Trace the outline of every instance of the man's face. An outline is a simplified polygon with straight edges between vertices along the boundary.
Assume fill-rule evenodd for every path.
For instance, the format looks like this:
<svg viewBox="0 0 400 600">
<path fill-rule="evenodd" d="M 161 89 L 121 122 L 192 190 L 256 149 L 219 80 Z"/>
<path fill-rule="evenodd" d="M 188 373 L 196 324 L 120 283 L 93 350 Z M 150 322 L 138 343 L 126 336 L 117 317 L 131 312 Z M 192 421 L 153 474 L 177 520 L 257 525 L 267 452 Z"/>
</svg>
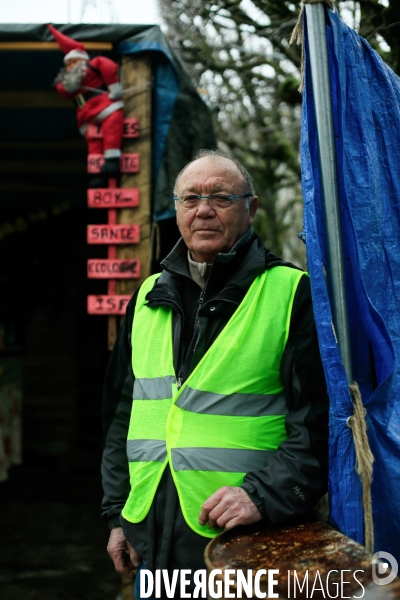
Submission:
<svg viewBox="0 0 400 600">
<path fill-rule="evenodd" d="M 177 202 L 177 223 L 181 234 L 189 250 L 194 261 L 211 263 L 218 252 L 228 252 L 253 222 L 258 203 L 258 198 L 254 196 L 249 210 L 246 205 L 246 198 L 239 199 L 228 208 L 224 209 L 213 209 L 206 200 L 202 200 L 197 207 L 185 211 Z M 190 164 L 178 180 L 176 192 L 178 197 L 184 194 L 192 193 L 200 195 L 207 195 L 219 192 L 237 196 L 248 192 L 245 180 L 235 164 L 231 161 L 222 157 L 204 157 Z"/>
<path fill-rule="evenodd" d="M 67 72 L 71 71 L 74 67 L 83 62 L 84 62 L 83 59 L 79 58 L 71 58 L 66 61 L 65 67 Z"/>
</svg>

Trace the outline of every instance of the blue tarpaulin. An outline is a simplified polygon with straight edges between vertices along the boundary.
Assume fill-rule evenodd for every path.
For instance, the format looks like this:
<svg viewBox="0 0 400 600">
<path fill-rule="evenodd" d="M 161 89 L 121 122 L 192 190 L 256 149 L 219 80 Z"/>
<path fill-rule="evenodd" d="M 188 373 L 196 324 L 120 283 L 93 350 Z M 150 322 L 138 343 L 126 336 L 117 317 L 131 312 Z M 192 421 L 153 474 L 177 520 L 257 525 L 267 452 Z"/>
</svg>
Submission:
<svg viewBox="0 0 400 600">
<path fill-rule="evenodd" d="M 376 550 L 389 552 L 400 560 L 400 212 L 400 80 L 363 38 L 342 22 L 337 12 L 326 9 L 326 26 L 336 149 L 352 353 L 353 377 L 359 384 L 367 414 L 368 437 L 375 460 L 372 488 L 372 500 Z M 301 147 L 302 184 L 304 203 L 304 221 L 308 261 L 318 333 L 331 402 L 330 417 L 330 467 L 329 486 L 331 523 L 344 533 L 363 544 L 364 538 L 361 483 L 355 469 L 356 460 L 352 434 L 345 420 L 354 413 L 346 379 L 331 322 L 331 311 L 324 278 L 325 251 L 317 141 L 308 47 L 306 20 L 304 15 L 305 84 L 303 100 Z"/>
</svg>

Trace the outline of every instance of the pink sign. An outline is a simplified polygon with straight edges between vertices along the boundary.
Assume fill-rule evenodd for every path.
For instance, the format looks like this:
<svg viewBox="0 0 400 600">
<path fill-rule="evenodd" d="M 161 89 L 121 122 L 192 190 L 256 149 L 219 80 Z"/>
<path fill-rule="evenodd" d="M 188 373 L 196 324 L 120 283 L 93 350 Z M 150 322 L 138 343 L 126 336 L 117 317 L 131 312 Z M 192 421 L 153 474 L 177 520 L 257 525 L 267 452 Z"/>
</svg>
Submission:
<svg viewBox="0 0 400 600">
<path fill-rule="evenodd" d="M 127 153 L 122 155 L 120 160 L 121 170 L 122 173 L 135 173 L 139 171 L 139 153 Z"/>
<path fill-rule="evenodd" d="M 93 208 L 128 208 L 137 207 L 139 204 L 139 188 L 99 188 L 97 189 L 88 189 L 87 198 L 88 196 L 88 207 Z"/>
<path fill-rule="evenodd" d="M 128 119 L 124 119 L 123 130 L 123 137 L 126 138 L 135 138 L 139 137 L 139 126 L 138 119 L 132 118 L 126 118 Z"/>
<path fill-rule="evenodd" d="M 101 279 L 132 279 L 140 277 L 140 261 L 136 259 L 117 259 L 113 260 L 101 259 L 89 259 L 87 262 L 87 274 L 88 278 Z"/>
<path fill-rule="evenodd" d="M 126 308 L 131 296 L 127 295 L 92 295 L 87 297 L 87 310 L 88 314 L 99 315 L 124 315 Z"/>
<path fill-rule="evenodd" d="M 123 138 L 135 138 L 139 137 L 139 126 L 138 119 L 132 118 L 124 119 L 123 126 Z M 101 126 L 101 123 L 95 123 L 93 122 L 88 124 L 87 133 L 87 137 L 94 139 L 99 139 L 103 137 Z"/>
<path fill-rule="evenodd" d="M 101 167 L 104 163 L 104 155 L 102 154 L 88 154 L 87 162 L 88 160 L 87 167 L 88 173 L 99 173 Z"/>
<path fill-rule="evenodd" d="M 103 224 L 99 225 L 87 225 L 87 242 L 90 244 L 131 244 L 138 243 L 140 238 L 140 227 L 136 224 L 126 224 L 112 225 Z"/>
<path fill-rule="evenodd" d="M 128 153 L 124 154 L 120 157 L 120 168 L 122 173 L 135 173 L 139 171 L 139 153 Z M 105 159 L 103 154 L 88 154 L 87 167 L 88 173 L 95 174 L 99 173 Z"/>
</svg>

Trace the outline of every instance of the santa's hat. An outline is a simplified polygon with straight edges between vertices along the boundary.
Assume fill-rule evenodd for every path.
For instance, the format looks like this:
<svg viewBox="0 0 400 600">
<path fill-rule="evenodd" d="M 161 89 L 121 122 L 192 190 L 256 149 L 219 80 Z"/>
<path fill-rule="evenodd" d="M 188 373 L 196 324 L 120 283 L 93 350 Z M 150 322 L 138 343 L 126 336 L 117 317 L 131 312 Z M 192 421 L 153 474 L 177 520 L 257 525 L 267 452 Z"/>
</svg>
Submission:
<svg viewBox="0 0 400 600">
<path fill-rule="evenodd" d="M 65 53 L 64 62 L 65 64 L 67 60 L 75 58 L 80 58 L 84 60 L 89 60 L 89 56 L 85 50 L 84 45 L 81 43 L 76 41 L 55 29 L 52 25 L 48 24 L 47 25 L 53 36 L 63 52 Z"/>
</svg>

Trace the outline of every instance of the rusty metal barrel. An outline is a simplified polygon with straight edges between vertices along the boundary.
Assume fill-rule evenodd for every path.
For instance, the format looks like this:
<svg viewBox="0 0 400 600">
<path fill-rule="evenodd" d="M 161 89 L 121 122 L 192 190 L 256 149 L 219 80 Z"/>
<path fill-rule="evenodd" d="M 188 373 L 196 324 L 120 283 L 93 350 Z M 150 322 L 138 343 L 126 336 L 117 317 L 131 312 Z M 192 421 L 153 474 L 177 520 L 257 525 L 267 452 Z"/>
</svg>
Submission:
<svg viewBox="0 0 400 600">
<path fill-rule="evenodd" d="M 322 522 L 311 522 L 285 527 L 261 527 L 257 524 L 247 527 L 238 527 L 221 533 L 208 544 L 205 551 L 205 561 L 207 568 L 210 588 L 210 575 L 215 587 L 223 591 L 222 598 L 257 598 L 261 597 L 298 598 L 363 598 L 363 600 L 400 598 L 400 581 L 385 563 L 377 563 L 364 547 Z M 385 579 L 389 582 L 384 586 L 375 582 Z"/>
</svg>

